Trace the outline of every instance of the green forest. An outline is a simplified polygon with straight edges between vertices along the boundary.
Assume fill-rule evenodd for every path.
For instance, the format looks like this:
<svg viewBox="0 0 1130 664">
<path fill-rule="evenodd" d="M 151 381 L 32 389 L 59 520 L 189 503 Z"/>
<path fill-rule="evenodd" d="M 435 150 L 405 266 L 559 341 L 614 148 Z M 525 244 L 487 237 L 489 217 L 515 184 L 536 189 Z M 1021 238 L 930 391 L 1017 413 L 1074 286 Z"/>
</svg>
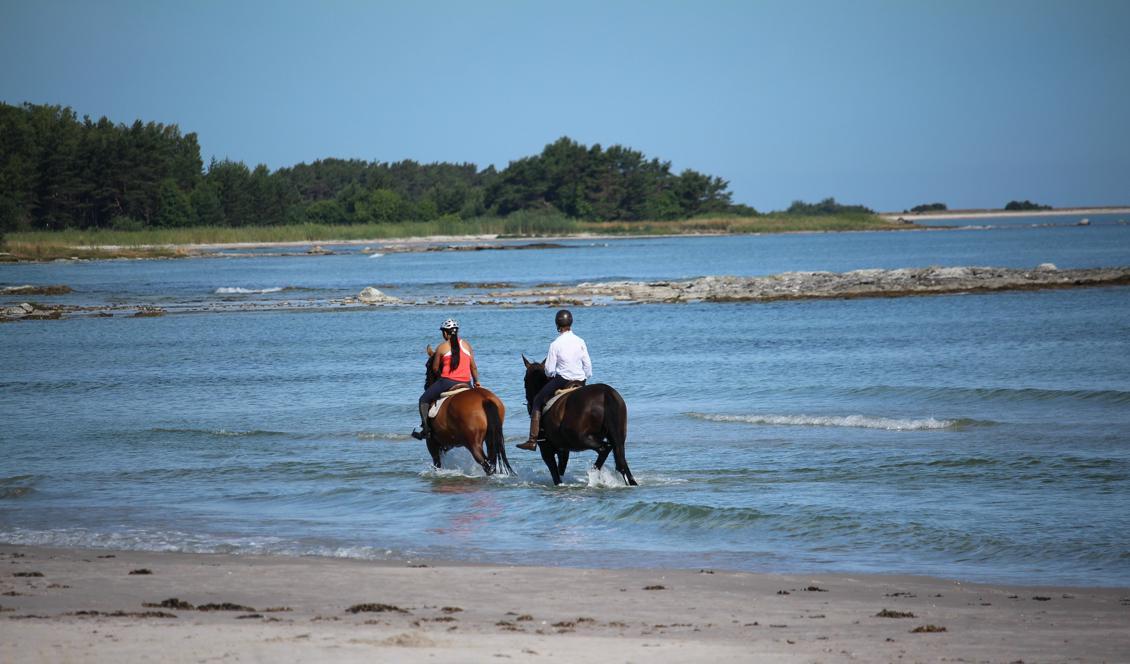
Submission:
<svg viewBox="0 0 1130 664">
<path fill-rule="evenodd" d="M 670 164 L 624 146 L 586 146 L 564 137 L 546 146 L 541 154 L 514 160 L 503 170 L 469 164 L 397 162 L 327 159 L 276 169 L 227 160 L 203 162 L 195 133 L 182 133 L 177 125 L 142 121 L 118 125 L 104 117 L 96 121 L 61 106 L 0 104 L 0 232 L 77 229 L 126 231 L 184 227 L 247 227 L 305 224 L 344 225 L 465 219 L 546 213 L 586 221 L 682 220 L 708 214 L 755 215 L 751 207 L 733 204 L 726 180 L 687 169 L 675 175 Z"/>
</svg>

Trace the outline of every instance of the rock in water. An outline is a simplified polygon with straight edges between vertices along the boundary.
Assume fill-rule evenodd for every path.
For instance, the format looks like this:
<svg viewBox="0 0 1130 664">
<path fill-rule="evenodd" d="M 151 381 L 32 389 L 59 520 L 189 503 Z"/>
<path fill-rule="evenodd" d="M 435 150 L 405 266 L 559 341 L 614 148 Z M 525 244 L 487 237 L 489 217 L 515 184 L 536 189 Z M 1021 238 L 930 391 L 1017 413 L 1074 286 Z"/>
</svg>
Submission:
<svg viewBox="0 0 1130 664">
<path fill-rule="evenodd" d="M 398 298 L 384 294 L 379 290 L 373 287 L 367 287 L 358 294 L 358 300 L 363 303 L 372 305 L 379 304 L 392 304 L 401 302 Z"/>
</svg>

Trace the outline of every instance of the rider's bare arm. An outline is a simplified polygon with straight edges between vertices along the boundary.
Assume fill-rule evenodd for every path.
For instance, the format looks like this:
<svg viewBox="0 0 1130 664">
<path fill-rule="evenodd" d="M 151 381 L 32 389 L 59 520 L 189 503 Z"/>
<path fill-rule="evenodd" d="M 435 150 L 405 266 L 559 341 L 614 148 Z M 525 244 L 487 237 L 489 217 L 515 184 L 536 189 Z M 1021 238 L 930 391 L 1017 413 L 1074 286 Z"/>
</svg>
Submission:
<svg viewBox="0 0 1130 664">
<path fill-rule="evenodd" d="M 438 346 L 432 356 L 432 370 L 438 377 L 442 364 L 442 358 L 450 349 L 450 344 L 445 341 Z"/>
</svg>

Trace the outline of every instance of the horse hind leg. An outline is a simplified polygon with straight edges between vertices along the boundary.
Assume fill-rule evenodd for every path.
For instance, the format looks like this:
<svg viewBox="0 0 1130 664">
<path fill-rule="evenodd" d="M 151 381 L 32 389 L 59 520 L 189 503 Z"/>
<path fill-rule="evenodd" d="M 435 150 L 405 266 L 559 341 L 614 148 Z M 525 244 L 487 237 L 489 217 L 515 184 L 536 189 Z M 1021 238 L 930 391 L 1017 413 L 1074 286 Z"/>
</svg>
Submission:
<svg viewBox="0 0 1130 664">
<path fill-rule="evenodd" d="M 596 460 L 594 466 L 599 472 L 613 448 L 610 445 L 606 444 L 598 450 L 598 455 Z"/>
<path fill-rule="evenodd" d="M 472 444 L 467 446 L 476 463 L 480 465 L 488 476 L 493 474 L 494 469 L 484 453 L 481 444 L 476 445 Z"/>
<path fill-rule="evenodd" d="M 620 473 L 627 484 L 631 486 L 637 486 L 638 484 L 633 477 L 627 462 L 625 452 L 625 437 L 623 434 L 623 429 L 612 431 L 608 441 L 608 447 L 603 448 L 598 459 L 603 460 L 608 454 L 609 447 L 614 456 L 616 470 Z"/>
<path fill-rule="evenodd" d="M 613 446 L 613 450 L 616 466 L 616 470 L 621 473 L 627 484 L 631 486 L 638 486 L 628 466 L 624 452 L 624 444 L 621 442 Z"/>
<path fill-rule="evenodd" d="M 604 441 L 611 446 L 617 468 L 628 485 L 635 486 L 639 484 L 634 480 L 626 460 L 625 451 L 627 428 L 627 411 L 622 399 L 614 390 L 610 390 L 605 394 L 603 431 Z M 607 455 L 606 450 L 601 453 Z"/>
</svg>

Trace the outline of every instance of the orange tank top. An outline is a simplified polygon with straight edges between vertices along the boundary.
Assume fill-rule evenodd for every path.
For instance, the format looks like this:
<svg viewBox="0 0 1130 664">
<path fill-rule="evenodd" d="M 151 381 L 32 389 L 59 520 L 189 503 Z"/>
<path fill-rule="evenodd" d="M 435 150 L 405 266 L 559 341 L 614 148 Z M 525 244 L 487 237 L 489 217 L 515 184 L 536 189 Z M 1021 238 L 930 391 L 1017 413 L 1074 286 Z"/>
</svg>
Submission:
<svg viewBox="0 0 1130 664">
<path fill-rule="evenodd" d="M 450 366 L 451 364 L 451 355 L 450 351 L 444 354 L 441 358 L 441 366 L 440 377 L 447 378 L 459 382 L 469 383 L 472 377 L 471 372 L 471 366 L 472 354 L 464 342 L 460 340 L 461 355 L 458 367 L 453 372 Z"/>
</svg>

